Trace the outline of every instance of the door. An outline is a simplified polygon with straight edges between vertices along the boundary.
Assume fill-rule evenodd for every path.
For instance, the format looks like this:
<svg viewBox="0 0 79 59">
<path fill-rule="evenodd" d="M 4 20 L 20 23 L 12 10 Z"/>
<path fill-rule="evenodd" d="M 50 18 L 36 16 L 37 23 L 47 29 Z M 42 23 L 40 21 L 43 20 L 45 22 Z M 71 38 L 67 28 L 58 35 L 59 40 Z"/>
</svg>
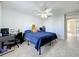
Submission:
<svg viewBox="0 0 79 59">
<path fill-rule="evenodd" d="M 76 39 L 76 19 L 68 19 L 67 22 L 67 38 L 68 40 L 72 40 Z"/>
</svg>

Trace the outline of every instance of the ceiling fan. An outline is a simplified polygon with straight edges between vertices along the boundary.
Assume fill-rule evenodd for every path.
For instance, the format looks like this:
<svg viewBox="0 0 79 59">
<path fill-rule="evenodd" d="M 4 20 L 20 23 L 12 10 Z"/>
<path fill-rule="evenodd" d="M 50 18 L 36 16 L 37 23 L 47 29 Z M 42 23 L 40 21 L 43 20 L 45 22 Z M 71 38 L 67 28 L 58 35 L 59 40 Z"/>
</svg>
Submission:
<svg viewBox="0 0 79 59">
<path fill-rule="evenodd" d="M 53 15 L 51 11 L 53 10 L 49 8 L 44 8 L 46 7 L 42 8 L 42 10 L 37 14 L 43 19 L 45 19 Z"/>
</svg>

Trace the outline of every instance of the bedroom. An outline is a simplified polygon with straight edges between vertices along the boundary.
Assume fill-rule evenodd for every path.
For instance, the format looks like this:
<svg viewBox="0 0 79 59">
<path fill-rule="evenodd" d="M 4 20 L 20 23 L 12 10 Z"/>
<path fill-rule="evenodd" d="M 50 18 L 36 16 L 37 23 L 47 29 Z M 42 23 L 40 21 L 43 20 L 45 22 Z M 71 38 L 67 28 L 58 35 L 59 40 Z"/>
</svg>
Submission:
<svg viewBox="0 0 79 59">
<path fill-rule="evenodd" d="M 70 1 L 62 2 L 64 1 L 59 2 L 61 1 L 1 1 L 0 4 L 0 28 L 9 28 L 9 30 L 13 30 L 12 32 L 10 31 L 12 35 L 13 34 L 16 34 L 18 30 L 23 33 L 24 33 L 25 30 L 29 30 L 29 29 L 31 30 L 33 24 L 35 25 L 37 29 L 38 29 L 43 26 L 45 26 L 46 30 L 46 32 L 49 32 L 56 33 L 57 37 L 58 37 L 57 42 L 53 44 L 52 42 L 52 45 L 56 44 L 57 46 L 54 50 L 53 49 L 54 48 L 47 45 L 46 47 L 45 45 L 43 49 L 42 47 L 42 50 L 47 49 L 41 53 L 43 54 L 41 55 L 46 56 L 79 56 L 79 52 L 78 52 L 74 49 L 72 51 L 70 47 L 67 50 L 66 47 L 69 47 L 64 45 L 68 45 L 66 43 L 67 37 L 67 28 L 66 19 L 71 16 L 74 15 L 78 16 L 79 11 L 77 10 L 79 10 L 78 5 L 79 7 L 79 3 L 78 1 L 72 2 L 74 1 L 68 2 Z M 10 56 L 14 53 L 15 55 L 12 56 L 14 56 L 41 56 L 36 54 L 38 54 L 37 52 L 33 54 L 33 52 L 37 51 L 35 50 L 33 50 L 32 53 L 29 53 L 30 50 L 35 49 L 33 48 L 35 47 L 31 48 L 33 46 L 29 45 L 31 46 L 27 46 L 27 42 L 24 42 L 23 45 L 22 45 L 18 48 L 16 48 L 16 50 L 10 53 L 3 55 L 4 56 Z M 42 14 L 45 11 L 42 11 L 47 9 L 50 10 L 49 14 L 51 15 L 46 14 L 48 15 L 43 17 Z M 73 46 L 79 43 L 78 42 L 77 40 L 76 44 L 74 43 L 72 44 L 71 42 L 73 41 L 68 41 L 67 43 L 71 44 L 69 46 L 71 46 L 74 48 L 74 47 Z M 22 52 L 23 48 L 27 49 L 27 51 L 25 50 Z M 57 54 L 55 53 L 58 48 L 59 50 L 58 49 Z M 19 55 L 20 53 L 23 53 L 23 55 Z M 79 49 L 78 46 L 77 49 Z M 52 50 L 54 51 L 52 53 Z M 58 54 L 59 52 L 60 54 L 60 55 Z M 49 52 L 50 50 L 50 53 L 47 52 Z M 72 52 L 73 51 L 75 52 Z M 25 52 L 27 53 L 24 53 Z M 68 53 L 69 52 L 71 53 Z M 74 53 L 76 54 L 73 54 Z M 54 55 L 55 54 L 57 55 Z M 70 55 L 67 55 L 68 54 Z"/>
</svg>

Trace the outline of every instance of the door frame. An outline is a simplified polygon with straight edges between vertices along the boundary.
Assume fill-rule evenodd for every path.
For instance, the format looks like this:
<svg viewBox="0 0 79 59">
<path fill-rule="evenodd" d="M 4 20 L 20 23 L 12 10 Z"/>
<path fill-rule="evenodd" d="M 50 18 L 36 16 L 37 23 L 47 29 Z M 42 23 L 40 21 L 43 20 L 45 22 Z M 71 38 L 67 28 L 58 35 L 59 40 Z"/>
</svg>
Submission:
<svg viewBox="0 0 79 59">
<path fill-rule="evenodd" d="M 64 39 L 67 40 L 67 23 L 66 14 L 64 14 Z"/>
</svg>

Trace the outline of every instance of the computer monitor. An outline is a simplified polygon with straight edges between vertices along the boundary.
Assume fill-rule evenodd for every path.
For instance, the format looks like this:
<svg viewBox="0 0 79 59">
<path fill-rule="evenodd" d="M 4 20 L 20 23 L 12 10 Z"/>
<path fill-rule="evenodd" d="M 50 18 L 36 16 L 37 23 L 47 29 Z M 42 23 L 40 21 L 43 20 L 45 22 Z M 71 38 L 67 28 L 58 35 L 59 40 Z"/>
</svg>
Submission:
<svg viewBox="0 0 79 59">
<path fill-rule="evenodd" d="M 3 36 L 8 36 L 9 34 L 9 28 L 1 28 L 2 37 Z"/>
</svg>

